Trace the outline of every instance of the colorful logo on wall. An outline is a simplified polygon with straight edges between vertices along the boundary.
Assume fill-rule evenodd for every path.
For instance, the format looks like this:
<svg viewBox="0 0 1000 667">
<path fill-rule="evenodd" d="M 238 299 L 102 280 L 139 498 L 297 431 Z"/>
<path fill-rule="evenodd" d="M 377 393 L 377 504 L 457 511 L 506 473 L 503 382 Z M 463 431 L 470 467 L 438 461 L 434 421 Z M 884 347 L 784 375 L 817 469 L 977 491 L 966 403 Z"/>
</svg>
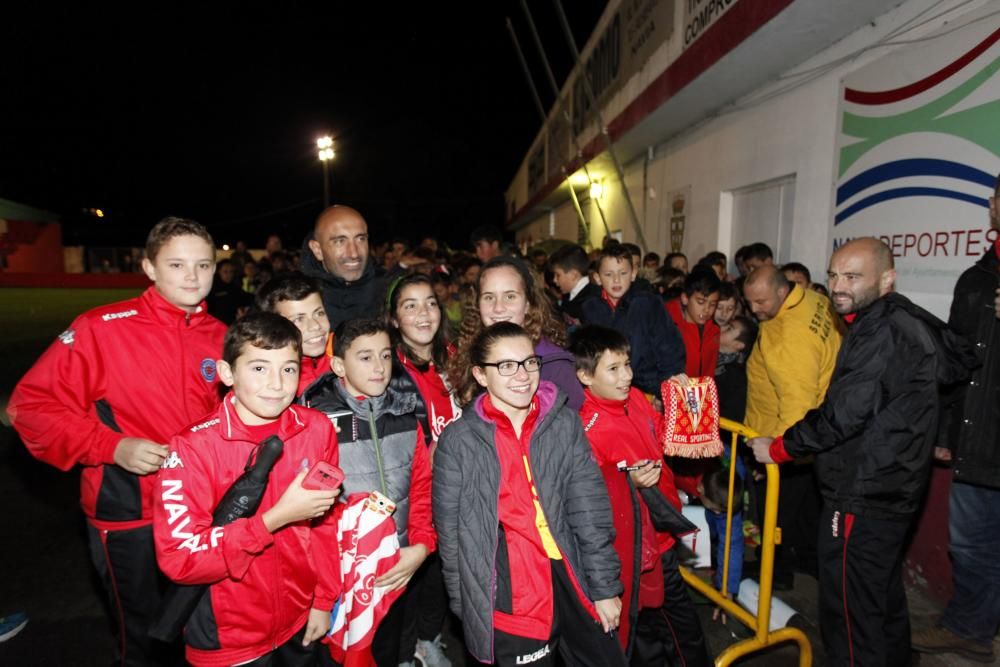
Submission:
<svg viewBox="0 0 1000 667">
<path fill-rule="evenodd" d="M 988 199 L 993 193 L 1000 165 L 1000 17 L 983 13 L 964 16 L 937 32 L 895 51 L 846 77 L 842 93 L 833 240 L 834 247 L 857 236 L 878 236 L 889 244 L 896 258 L 899 289 L 939 314 L 946 312 L 955 278 L 990 246 L 997 231 L 989 229 Z"/>
</svg>

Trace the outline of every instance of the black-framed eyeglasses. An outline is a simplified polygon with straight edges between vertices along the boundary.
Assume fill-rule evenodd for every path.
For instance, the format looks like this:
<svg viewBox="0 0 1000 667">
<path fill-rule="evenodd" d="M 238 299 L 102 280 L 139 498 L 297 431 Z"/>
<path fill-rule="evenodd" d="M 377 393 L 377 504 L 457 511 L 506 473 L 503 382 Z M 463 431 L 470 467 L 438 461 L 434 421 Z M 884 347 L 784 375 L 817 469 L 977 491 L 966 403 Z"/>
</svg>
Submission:
<svg viewBox="0 0 1000 667">
<path fill-rule="evenodd" d="M 493 363 L 483 363 L 479 366 L 486 367 L 495 367 L 501 376 L 511 376 L 515 375 L 520 367 L 524 368 L 527 373 L 534 373 L 539 371 L 542 365 L 542 357 L 535 355 L 527 358 L 521 361 L 509 360 L 503 360 Z"/>
</svg>

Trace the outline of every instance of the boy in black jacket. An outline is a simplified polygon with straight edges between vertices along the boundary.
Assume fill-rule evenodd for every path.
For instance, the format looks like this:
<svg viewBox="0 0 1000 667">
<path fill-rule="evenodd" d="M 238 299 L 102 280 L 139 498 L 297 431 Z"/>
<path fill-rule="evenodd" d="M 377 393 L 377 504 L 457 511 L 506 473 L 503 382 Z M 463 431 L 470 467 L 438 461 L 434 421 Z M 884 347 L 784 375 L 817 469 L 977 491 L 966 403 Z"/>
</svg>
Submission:
<svg viewBox="0 0 1000 667">
<path fill-rule="evenodd" d="M 638 269 L 633 266 L 631 254 L 625 246 L 613 244 L 602 250 L 599 262 L 599 281 L 602 295 L 590 298 L 583 305 L 583 324 L 594 324 L 614 328 L 628 339 L 634 376 L 633 385 L 644 392 L 658 397 L 661 382 L 683 372 L 685 367 L 685 349 L 680 334 L 666 311 L 660 298 L 651 291 L 636 290 L 633 285 Z"/>
</svg>

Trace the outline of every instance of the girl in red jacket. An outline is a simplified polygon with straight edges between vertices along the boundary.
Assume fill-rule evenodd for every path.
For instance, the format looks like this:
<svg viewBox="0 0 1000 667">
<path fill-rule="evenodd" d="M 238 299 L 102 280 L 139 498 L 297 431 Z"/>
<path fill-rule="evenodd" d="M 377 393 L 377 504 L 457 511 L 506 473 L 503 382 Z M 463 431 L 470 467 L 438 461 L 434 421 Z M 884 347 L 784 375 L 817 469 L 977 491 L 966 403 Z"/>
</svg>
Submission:
<svg viewBox="0 0 1000 667">
<path fill-rule="evenodd" d="M 443 312 L 430 279 L 423 273 L 405 275 L 391 286 L 388 293 L 386 318 L 390 327 L 398 361 L 415 385 L 424 408 L 420 412 L 426 421 L 422 426 L 432 453 L 440 434 L 446 426 L 460 417 L 461 410 L 444 375 L 445 366 L 453 351 L 446 338 L 443 323 Z M 438 555 L 434 553 L 429 556 L 410 582 L 406 601 L 407 609 L 400 649 L 400 664 L 411 662 L 415 656 L 425 667 L 451 667 L 451 662 L 444 654 L 441 634 L 447 610 L 447 602 Z"/>
</svg>

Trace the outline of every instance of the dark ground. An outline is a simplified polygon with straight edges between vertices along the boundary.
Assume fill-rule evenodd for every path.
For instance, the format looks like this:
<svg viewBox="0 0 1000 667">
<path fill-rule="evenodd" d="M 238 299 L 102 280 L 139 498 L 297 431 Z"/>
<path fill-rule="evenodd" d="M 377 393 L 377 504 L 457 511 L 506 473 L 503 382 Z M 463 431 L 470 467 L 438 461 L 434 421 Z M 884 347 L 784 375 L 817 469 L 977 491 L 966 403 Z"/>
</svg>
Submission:
<svg viewBox="0 0 1000 667">
<path fill-rule="evenodd" d="M 12 429 L 4 425 L 0 430 L 0 507 L 5 508 L 0 523 L 6 547 L 0 553 L 0 614 L 23 609 L 30 616 L 29 624 L 19 635 L 0 645 L 0 665 L 109 665 L 112 648 L 111 632 L 103 606 L 103 595 L 94 574 L 87 551 L 84 520 L 78 505 L 78 474 L 61 472 L 31 458 Z M 713 655 L 734 640 L 727 629 L 711 620 L 711 606 L 699 606 Z M 760 665 L 797 665 L 795 650 L 787 647 L 744 663 Z M 460 641 L 450 631 L 445 636 L 454 665 L 462 665 L 465 659 Z"/>
<path fill-rule="evenodd" d="M 99 584 L 94 577 L 87 550 L 83 517 L 78 505 L 77 473 L 64 473 L 31 459 L 10 426 L 1 426 L 0 431 L 0 527 L 5 548 L 0 550 L 0 615 L 23 609 L 31 617 L 28 625 L 19 635 L 0 645 L 0 665 L 109 665 L 112 648 L 111 632 L 103 606 Z M 816 666 L 825 664 L 815 616 L 816 582 L 809 577 L 797 574 L 795 590 L 777 595 L 802 613 L 792 622 L 806 632 L 812 642 Z M 738 639 L 732 634 L 733 620 L 728 627 L 711 621 L 712 607 L 704 603 L 698 608 L 713 656 Z M 738 664 L 782 667 L 797 665 L 797 650 L 789 644 L 745 660 Z M 930 602 L 910 590 L 911 617 L 915 626 L 929 623 L 940 610 Z M 454 665 L 467 664 L 460 640 L 450 631 L 444 635 Z M 930 667 L 957 667 L 976 664 L 955 658 L 925 656 L 921 664 Z"/>
</svg>

